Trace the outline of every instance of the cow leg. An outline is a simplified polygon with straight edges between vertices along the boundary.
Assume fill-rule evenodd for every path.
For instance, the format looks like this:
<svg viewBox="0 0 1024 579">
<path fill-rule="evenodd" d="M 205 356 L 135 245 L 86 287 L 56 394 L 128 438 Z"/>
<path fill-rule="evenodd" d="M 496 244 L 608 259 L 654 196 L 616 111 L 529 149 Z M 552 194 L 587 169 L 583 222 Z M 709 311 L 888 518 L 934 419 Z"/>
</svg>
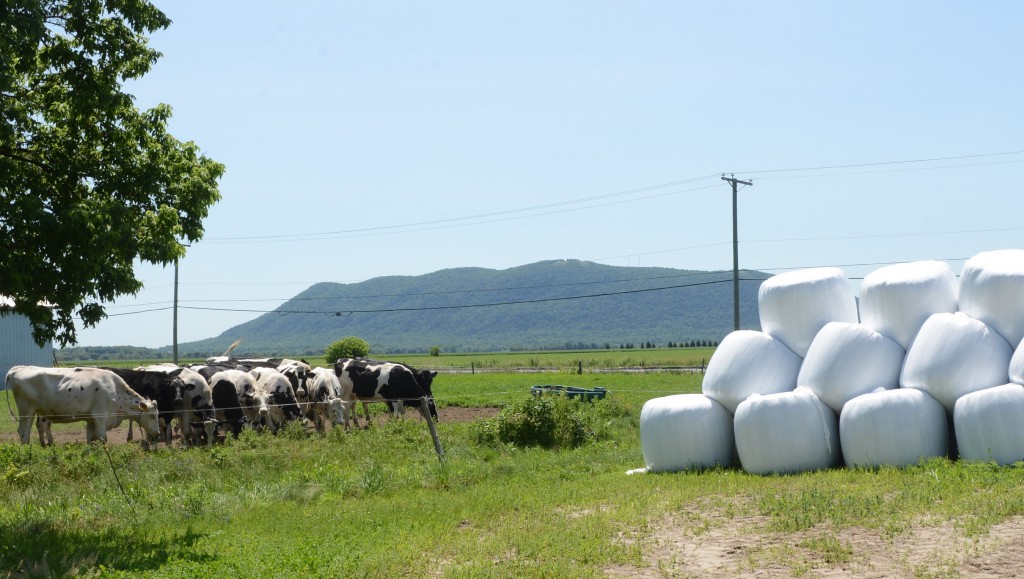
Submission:
<svg viewBox="0 0 1024 579">
<path fill-rule="evenodd" d="M 343 421 L 344 427 L 347 432 L 351 430 L 353 404 L 349 401 L 343 401 Z M 357 429 L 359 424 L 356 424 Z"/>
<path fill-rule="evenodd" d="M 175 420 L 175 430 L 180 432 L 182 446 L 187 447 L 191 444 L 191 439 L 192 435 L 190 425 L 185 418 L 179 415 Z"/>
<path fill-rule="evenodd" d="M 41 446 L 48 446 L 53 445 L 53 439 L 50 421 L 40 415 L 36 415 L 36 426 Z"/>
<path fill-rule="evenodd" d="M 366 421 L 367 421 L 368 425 L 372 424 L 369 411 L 369 403 L 363 400 L 362 404 Z"/>
<path fill-rule="evenodd" d="M 126 442 L 132 442 L 134 438 L 133 428 L 134 424 L 133 420 L 129 418 L 128 420 L 129 428 L 126 438 Z"/>
<path fill-rule="evenodd" d="M 105 417 L 93 417 L 86 420 L 86 437 L 87 443 L 91 443 L 95 441 L 106 442 L 107 423 Z"/>
<path fill-rule="evenodd" d="M 18 430 L 21 443 L 24 444 L 29 444 L 30 440 L 31 428 L 34 412 L 30 413 L 18 412 L 20 413 Z M 41 444 L 45 446 L 42 440 L 40 440 Z"/>
<path fill-rule="evenodd" d="M 354 398 L 346 401 L 346 407 L 347 415 L 356 428 L 360 428 L 358 421 L 358 411 L 356 405 L 356 401 Z"/>
</svg>

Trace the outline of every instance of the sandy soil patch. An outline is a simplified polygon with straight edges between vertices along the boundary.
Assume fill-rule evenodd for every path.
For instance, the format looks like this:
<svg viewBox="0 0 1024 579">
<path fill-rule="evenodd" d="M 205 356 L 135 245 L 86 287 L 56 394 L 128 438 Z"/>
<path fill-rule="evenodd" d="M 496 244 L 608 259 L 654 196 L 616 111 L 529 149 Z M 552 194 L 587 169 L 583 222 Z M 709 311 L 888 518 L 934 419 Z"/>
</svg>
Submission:
<svg viewBox="0 0 1024 579">
<path fill-rule="evenodd" d="M 988 534 L 978 537 L 966 537 L 948 522 L 918 521 L 895 537 L 885 537 L 883 530 L 855 527 L 839 530 L 820 528 L 794 533 L 777 533 L 767 530 L 768 518 L 757 516 L 724 517 L 719 506 L 677 514 L 655 524 L 653 533 L 642 541 L 645 565 L 641 567 L 616 567 L 605 570 L 608 575 L 622 577 L 731 577 L 754 578 L 793 577 L 829 578 L 840 577 L 887 578 L 896 577 L 970 577 L 995 578 L 1024 576 L 1024 517 L 1012 518 L 992 528 Z"/>
</svg>

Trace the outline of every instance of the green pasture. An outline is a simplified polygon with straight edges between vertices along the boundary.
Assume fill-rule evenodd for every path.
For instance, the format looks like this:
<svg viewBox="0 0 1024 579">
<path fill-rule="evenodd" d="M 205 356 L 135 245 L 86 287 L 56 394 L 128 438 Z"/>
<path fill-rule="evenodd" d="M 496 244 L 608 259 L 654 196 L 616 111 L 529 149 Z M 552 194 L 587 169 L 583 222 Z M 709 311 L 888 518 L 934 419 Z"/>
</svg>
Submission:
<svg viewBox="0 0 1024 579">
<path fill-rule="evenodd" d="M 673 565 L 649 557 L 663 545 L 658 531 L 669 521 L 684 525 L 693 540 L 729 529 L 734 521 L 758 521 L 757 531 L 779 547 L 750 552 L 723 575 L 751 574 L 766 566 L 796 576 L 853 568 L 865 555 L 861 546 L 835 538 L 845 529 L 865 529 L 894 543 L 920 525 L 933 525 L 976 541 L 1000 523 L 1024 514 L 1023 468 L 935 460 L 908 469 L 833 470 L 789 476 L 752 476 L 732 467 L 673 474 L 624 474 L 643 465 L 639 434 L 639 412 L 645 400 L 668 393 L 699 392 L 701 376 L 682 374 L 439 374 L 434 391 L 441 406 L 521 406 L 531 385 L 542 383 L 608 388 L 607 399 L 578 405 L 594 434 L 583 446 L 547 449 L 491 442 L 481 435 L 494 422 L 438 423 L 446 460 L 437 459 L 425 424 L 417 419 L 377 422 L 372 428 L 346 433 L 339 428 L 322 437 L 292 426 L 275 437 L 246 430 L 241 438 L 208 448 L 141 450 L 137 444 L 96 445 L 66 444 L 44 449 L 34 444 L 0 443 L 0 576 L 175 577 L 385 577 L 408 576 L 492 577 L 589 577 L 610 574 L 671 576 Z M 908 561 L 896 573 L 905 576 L 955 576 L 957 567 L 953 557 L 937 556 L 927 561 Z M 0 434 L 13 433 L 14 423 L 4 417 Z M 0 412 L 6 414 L 6 399 L 0 396 Z"/>
</svg>

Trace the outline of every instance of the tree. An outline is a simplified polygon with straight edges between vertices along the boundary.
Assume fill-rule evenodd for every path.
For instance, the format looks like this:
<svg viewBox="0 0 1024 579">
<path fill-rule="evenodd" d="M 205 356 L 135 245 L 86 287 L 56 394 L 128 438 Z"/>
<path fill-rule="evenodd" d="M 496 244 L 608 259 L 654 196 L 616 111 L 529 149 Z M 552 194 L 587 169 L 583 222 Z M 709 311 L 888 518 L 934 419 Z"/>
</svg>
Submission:
<svg viewBox="0 0 1024 579">
<path fill-rule="evenodd" d="M 325 350 L 325 358 L 328 363 L 333 363 L 340 358 L 349 358 L 364 357 L 368 355 L 371 350 L 367 341 L 354 336 L 349 336 L 336 341 L 329 345 Z"/>
<path fill-rule="evenodd" d="M 201 154 L 194 143 L 178 141 L 166 131 L 171 108 L 163 104 L 142 112 L 134 106 L 134 97 L 122 91 L 122 83 L 145 75 L 161 54 L 148 47 L 147 35 L 171 24 L 165 15 L 145 0 L 6 0 L 0 4 L 0 293 L 14 300 L 13 310 L 29 318 L 37 343 L 55 340 L 64 345 L 76 343 L 75 316 L 90 328 L 106 316 L 103 303 L 138 291 L 144 286 L 133 271 L 135 259 L 168 266 L 184 255 L 184 244 L 203 238 L 202 221 L 220 197 L 217 183 L 225 167 Z"/>
</svg>

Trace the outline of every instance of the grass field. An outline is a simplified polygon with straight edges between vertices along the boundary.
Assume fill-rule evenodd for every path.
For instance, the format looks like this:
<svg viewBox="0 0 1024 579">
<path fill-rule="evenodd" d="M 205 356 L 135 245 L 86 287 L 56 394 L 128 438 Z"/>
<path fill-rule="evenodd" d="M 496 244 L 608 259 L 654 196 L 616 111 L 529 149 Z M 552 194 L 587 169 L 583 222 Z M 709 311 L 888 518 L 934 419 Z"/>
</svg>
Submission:
<svg viewBox="0 0 1024 579">
<path fill-rule="evenodd" d="M 789 476 L 752 476 L 736 468 L 658 475 L 624 475 L 643 464 L 638 428 L 642 402 L 660 395 L 700 391 L 699 374 L 441 374 L 434 385 L 440 407 L 522 405 L 532 384 L 547 383 L 608 388 L 608 399 L 580 406 L 594 435 L 583 446 L 548 449 L 521 447 L 487 440 L 483 435 L 495 422 L 439 423 L 438 429 L 447 457 L 439 462 L 424 423 L 417 419 L 384 422 L 347 434 L 337 429 L 322 437 L 292 427 L 275 437 L 246 431 L 240 439 L 210 448 L 140 450 L 137 444 L 112 444 L 108 449 L 71 443 L 47 449 L 0 442 L 0 576 L 183 577 L 200 576 L 337 577 L 450 576 L 454 577 L 727 576 L 956 576 L 987 568 L 990 577 L 1021 572 L 1024 553 L 1015 546 L 1024 527 L 1024 468 L 934 460 L 909 469 L 833 470 Z M 0 435 L 13 433 L 15 423 L 2 419 Z M 6 414 L 6 399 L 0 396 L 0 413 Z"/>
</svg>

